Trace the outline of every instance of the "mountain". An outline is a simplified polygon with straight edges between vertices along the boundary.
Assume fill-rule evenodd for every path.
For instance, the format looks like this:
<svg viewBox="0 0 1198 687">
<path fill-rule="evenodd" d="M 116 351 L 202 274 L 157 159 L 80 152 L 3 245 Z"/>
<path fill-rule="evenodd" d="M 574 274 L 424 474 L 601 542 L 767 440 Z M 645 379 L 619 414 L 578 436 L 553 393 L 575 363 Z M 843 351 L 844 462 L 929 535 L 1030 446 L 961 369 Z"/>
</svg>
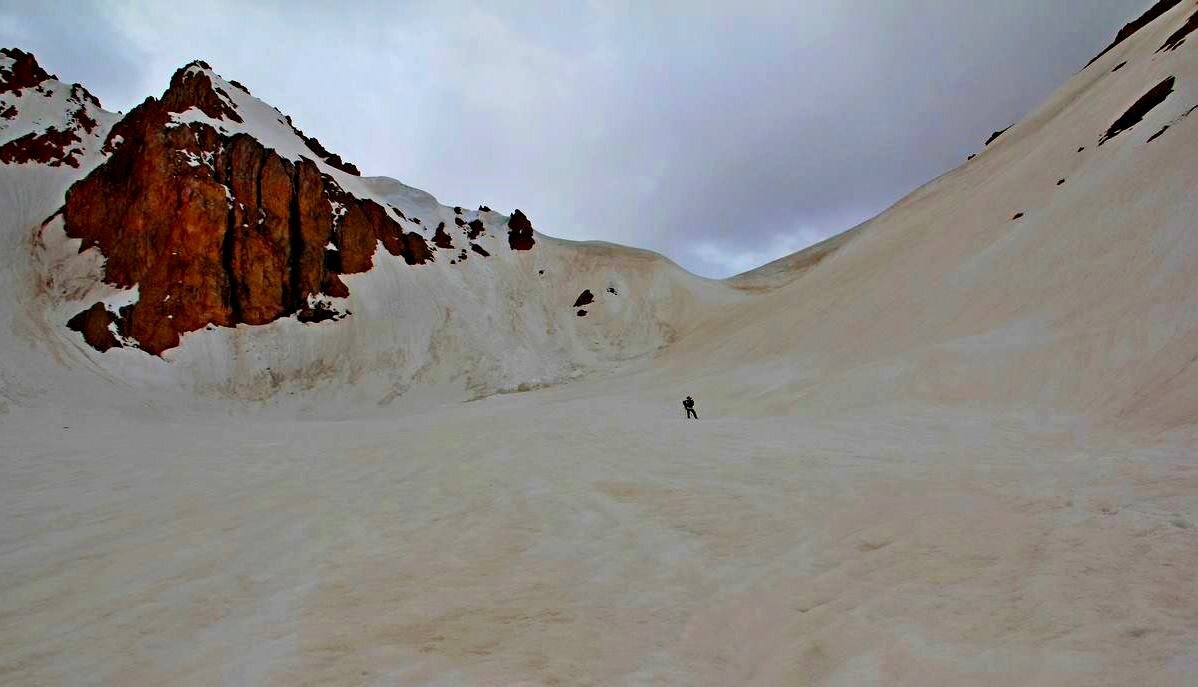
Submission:
<svg viewBox="0 0 1198 687">
<path fill-rule="evenodd" d="M 178 71 L 163 95 L 119 116 L 10 49 L 0 62 L 0 219 L 0 617 L 0 682 L 15 684 L 558 685 L 1192 685 L 1198 670 L 1198 465 L 1198 2 L 1158 2 L 1032 113 L 983 144 L 975 156 L 851 231 L 726 281 L 698 279 L 656 254 L 609 244 L 563 242 L 532 229 L 536 217 L 450 207 L 392 178 L 364 177 L 249 92 L 198 61 Z M 680 399 L 694 397 L 699 419 L 684 419 Z"/>
<path fill-rule="evenodd" d="M 3 235 L 12 255 L 34 253 L 9 265 L 4 275 L 15 293 L 31 278 L 42 286 L 24 310 L 39 320 L 32 344 L 69 365 L 92 367 L 149 384 L 210 389 L 221 395 L 256 399 L 312 387 L 350 388 L 379 402 L 400 395 L 412 384 L 453 386 L 471 395 L 554 383 L 613 362 L 651 353 L 667 343 L 694 292 L 734 299 L 733 290 L 693 277 L 658 255 L 604 244 L 563 242 L 537 233 L 525 213 L 446 207 L 427 194 L 385 177 L 365 177 L 239 83 L 225 80 L 200 61 L 177 70 L 162 97 L 149 98 L 122 117 L 101 109 L 96 98 L 45 73 L 30 54 L 12 50 L 4 52 L 5 93 L 0 101 L 13 118 L 0 132 L 5 177 L 21 196 L 12 198 Z M 586 289 L 598 299 L 586 309 L 572 306 Z"/>
</svg>

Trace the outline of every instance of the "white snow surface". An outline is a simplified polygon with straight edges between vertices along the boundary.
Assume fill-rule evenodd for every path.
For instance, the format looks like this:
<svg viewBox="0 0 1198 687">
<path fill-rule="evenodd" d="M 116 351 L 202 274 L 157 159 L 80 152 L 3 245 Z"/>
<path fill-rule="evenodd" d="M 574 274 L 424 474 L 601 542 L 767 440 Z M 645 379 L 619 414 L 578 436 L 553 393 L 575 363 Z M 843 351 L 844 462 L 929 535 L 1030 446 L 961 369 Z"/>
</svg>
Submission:
<svg viewBox="0 0 1198 687">
<path fill-rule="evenodd" d="M 1106 54 L 977 156 L 841 238 L 725 282 L 698 279 L 653 253 L 608 244 L 564 242 L 539 234 L 532 252 L 508 251 L 504 215 L 483 212 L 489 257 L 448 264 L 467 244 L 450 208 L 390 178 L 337 179 L 348 191 L 395 204 L 427 233 L 444 220 L 456 246 L 428 266 L 409 266 L 379 249 L 372 272 L 349 276 L 344 321 L 196 331 L 161 359 L 128 348 L 95 353 L 62 323 L 92 301 L 136 297 L 97 284 L 101 257 L 66 238 L 53 213 L 78 170 L 0 167 L 0 423 L 0 618 L 0 682 L 11 684 L 240 685 L 1193 685 L 1198 666 L 1198 204 L 1198 118 L 1180 116 L 1198 103 L 1198 46 L 1155 52 L 1196 8 L 1186 1 Z M 1098 148 L 1101 133 L 1146 91 L 1170 74 L 1176 90 L 1137 125 Z M 581 318 L 570 305 L 585 287 L 597 298 Z M 680 398 L 696 398 L 700 420 L 683 420 Z M 243 115 L 256 106 L 228 87 Z"/>
</svg>

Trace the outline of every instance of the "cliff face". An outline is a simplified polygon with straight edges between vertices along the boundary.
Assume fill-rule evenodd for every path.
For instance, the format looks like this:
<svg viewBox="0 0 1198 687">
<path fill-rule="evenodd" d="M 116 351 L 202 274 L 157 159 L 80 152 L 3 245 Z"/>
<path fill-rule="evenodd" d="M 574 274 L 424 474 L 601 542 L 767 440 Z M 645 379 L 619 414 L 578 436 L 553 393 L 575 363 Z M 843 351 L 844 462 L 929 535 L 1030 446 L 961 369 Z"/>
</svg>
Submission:
<svg viewBox="0 0 1198 687">
<path fill-rule="evenodd" d="M 139 299 L 115 315 L 117 331 L 154 355 L 178 345 L 180 335 L 210 325 L 262 324 L 297 313 L 302 319 L 326 320 L 315 311 L 333 309 L 324 297 L 345 297 L 348 291 L 337 275 L 370 271 L 377 242 L 412 266 L 434 259 L 423 235 L 407 231 L 377 202 L 348 194 L 310 158 L 292 162 L 245 133 L 226 135 L 205 122 L 181 122 L 174 116 L 194 108 L 213 120 L 244 121 L 224 90 L 214 84 L 198 63 L 176 72 L 163 98 L 146 100 L 112 128 L 103 148 L 111 157 L 68 191 L 63 215 L 67 235 L 83 240 L 81 250 L 96 246 L 106 258 L 104 280 L 118 287 L 139 287 Z"/>
<path fill-rule="evenodd" d="M 50 160 L 0 161 L 0 240 L 0 283 L 19 298 L 0 301 L 0 323 L 12 323 L 21 342 L 43 341 L 53 356 L 33 350 L 19 362 L 5 361 L 33 386 L 76 365 L 151 388 L 190 388 L 201 394 L 258 399 L 322 390 L 387 403 L 420 387 L 472 397 L 564 381 L 592 369 L 658 350 L 675 336 L 674 324 L 693 304 L 692 289 L 718 287 L 699 283 L 665 259 L 636 250 L 560 242 L 536 233 L 526 215 L 443 205 L 432 195 L 387 177 L 366 176 L 299 130 L 289 117 L 198 61 L 177 71 L 161 96 L 147 99 L 124 115 L 105 111 L 81 86 L 61 83 L 26 53 L 13 50 L 0 53 L 0 146 L 60 134 L 71 142 L 50 147 Z M 596 294 L 595 309 L 584 319 L 569 304 L 586 287 Z M 9 330 L 0 325 L 0 342 L 7 346 Z M 619 285 L 620 299 L 602 288 Z"/>
</svg>

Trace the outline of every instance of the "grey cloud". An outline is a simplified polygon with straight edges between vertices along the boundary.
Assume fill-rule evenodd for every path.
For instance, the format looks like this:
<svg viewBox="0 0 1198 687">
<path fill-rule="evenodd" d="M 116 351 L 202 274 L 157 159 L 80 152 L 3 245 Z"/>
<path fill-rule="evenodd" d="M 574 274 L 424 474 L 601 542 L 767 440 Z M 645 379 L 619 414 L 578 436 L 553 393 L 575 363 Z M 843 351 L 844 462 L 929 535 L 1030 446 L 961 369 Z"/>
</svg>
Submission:
<svg viewBox="0 0 1198 687">
<path fill-rule="evenodd" d="M 1082 7 L 1068 0 L 910 1 L 903 3 L 760 2 L 735 4 L 694 2 L 482 3 L 463 0 L 445 3 L 358 3 L 351 14 L 320 3 L 212 3 L 191 7 L 152 3 L 90 6 L 78 21 L 54 12 L 15 12 L 20 20 L 0 22 L 4 41 L 32 48 L 65 79 L 83 81 L 103 99 L 127 106 L 163 88 L 173 68 L 198 56 L 294 117 L 299 126 L 370 173 L 392 175 L 454 204 L 524 209 L 542 231 L 567 238 L 610 240 L 659 250 L 700 275 L 724 276 L 843 230 L 879 212 L 911 189 L 961 163 L 990 133 L 1019 119 L 1102 48 L 1124 22 L 1142 11 L 1143 0 L 1093 0 Z M 8 29 L 29 25 L 28 41 Z M 128 94 L 130 83 L 142 84 L 143 92 Z"/>
</svg>

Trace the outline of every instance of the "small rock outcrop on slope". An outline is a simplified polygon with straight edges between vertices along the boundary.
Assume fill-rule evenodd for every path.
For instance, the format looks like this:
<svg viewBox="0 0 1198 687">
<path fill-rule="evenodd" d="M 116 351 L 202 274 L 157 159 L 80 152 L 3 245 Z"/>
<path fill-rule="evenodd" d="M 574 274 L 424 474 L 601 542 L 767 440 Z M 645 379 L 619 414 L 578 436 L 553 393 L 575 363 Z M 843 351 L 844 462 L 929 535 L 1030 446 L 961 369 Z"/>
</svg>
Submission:
<svg viewBox="0 0 1198 687">
<path fill-rule="evenodd" d="M 85 341 L 94 348 L 102 352 L 122 345 L 110 328 L 117 320 L 116 315 L 106 309 L 102 303 L 95 303 L 89 308 L 72 317 L 67 323 L 68 328 L 81 333 Z"/>
<path fill-rule="evenodd" d="M 1184 43 L 1188 35 L 1198 29 L 1198 10 L 1189 16 L 1185 24 L 1167 38 L 1166 41 L 1157 51 L 1158 52 L 1175 50 Z"/>
<path fill-rule="evenodd" d="M 1141 16 L 1127 24 L 1118 31 L 1113 42 L 1106 47 L 1086 64 L 1086 68 L 1135 33 L 1149 24 L 1179 4 L 1182 0 L 1159 0 Z"/>
<path fill-rule="evenodd" d="M 592 293 L 589 289 L 586 289 L 578 296 L 572 307 L 576 308 L 593 303 L 594 301 L 594 297 Z"/>
<path fill-rule="evenodd" d="M 1132 106 L 1117 119 L 1111 125 L 1099 141 L 1099 146 L 1140 122 L 1148 112 L 1164 101 L 1173 91 L 1175 80 L 1174 76 L 1169 76 L 1140 97 Z"/>
<path fill-rule="evenodd" d="M 179 344 L 180 335 L 211 325 L 261 324 L 308 310 L 308 322 L 333 319 L 311 303 L 320 296 L 345 297 L 349 291 L 337 276 L 370 270 L 377 241 L 390 253 L 416 266 L 433 258 L 422 235 L 405 232 L 380 204 L 348 194 L 311 159 L 292 162 L 245 133 L 227 136 L 205 122 L 180 123 L 172 115 L 196 108 L 214 119 L 242 120 L 234 107 L 197 62 L 176 72 L 163 98 L 146 100 L 112 128 L 105 145 L 111 157 L 68 190 L 64 212 L 66 234 L 84 240 L 81 249 L 97 246 L 105 257 L 104 280 L 118 287 L 139 287 L 139 300 L 121 310 L 115 326 L 149 353 L 158 354 Z"/>
<path fill-rule="evenodd" d="M 515 209 L 509 219 L 508 224 L 509 231 L 508 233 L 509 245 L 512 250 L 531 250 L 535 243 L 533 232 L 533 228 L 528 218 L 519 209 Z"/>
</svg>

